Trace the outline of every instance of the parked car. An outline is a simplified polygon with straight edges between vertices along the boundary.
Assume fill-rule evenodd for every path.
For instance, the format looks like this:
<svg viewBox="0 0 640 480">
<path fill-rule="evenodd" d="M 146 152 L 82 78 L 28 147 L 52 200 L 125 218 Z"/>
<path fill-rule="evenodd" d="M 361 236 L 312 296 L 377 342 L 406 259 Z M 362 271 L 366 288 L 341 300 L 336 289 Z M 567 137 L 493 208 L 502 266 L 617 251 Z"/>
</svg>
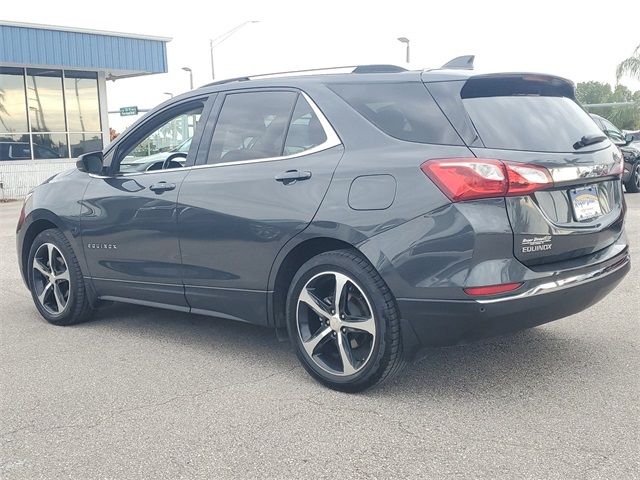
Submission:
<svg viewBox="0 0 640 480">
<path fill-rule="evenodd" d="M 0 141 L 0 160 L 4 161 L 9 160 L 20 160 L 31 159 L 31 146 L 29 142 Z M 38 159 L 47 159 L 60 158 L 59 154 L 50 148 L 43 146 L 34 144 L 35 158 Z"/>
<path fill-rule="evenodd" d="M 598 126 L 609 138 L 612 142 L 620 148 L 624 158 L 624 169 L 622 179 L 624 185 L 627 192 L 632 193 L 636 193 L 640 192 L 640 143 L 636 142 L 636 137 L 630 133 L 625 134 L 608 120 L 596 114 L 590 114 Z"/>
<path fill-rule="evenodd" d="M 454 344 L 535 326 L 579 312 L 604 298 L 630 269 L 625 233 L 621 154 L 576 102 L 572 82 L 555 76 L 521 73 L 479 75 L 455 62 L 447 68 L 414 72 L 391 66 L 361 66 L 348 73 L 240 78 L 211 84 L 168 101 L 148 113 L 103 151 L 80 156 L 77 170 L 59 174 L 36 188 L 24 203 L 17 229 L 17 248 L 22 275 L 40 314 L 53 325 L 68 325 L 85 321 L 100 300 L 125 302 L 254 323 L 288 332 L 293 347 L 307 373 L 327 386 L 344 391 L 361 391 L 394 374 L 428 346 Z M 139 172 L 123 172 L 120 166 L 129 153 L 163 127 L 188 115 L 199 118 L 183 167 Z"/>
</svg>

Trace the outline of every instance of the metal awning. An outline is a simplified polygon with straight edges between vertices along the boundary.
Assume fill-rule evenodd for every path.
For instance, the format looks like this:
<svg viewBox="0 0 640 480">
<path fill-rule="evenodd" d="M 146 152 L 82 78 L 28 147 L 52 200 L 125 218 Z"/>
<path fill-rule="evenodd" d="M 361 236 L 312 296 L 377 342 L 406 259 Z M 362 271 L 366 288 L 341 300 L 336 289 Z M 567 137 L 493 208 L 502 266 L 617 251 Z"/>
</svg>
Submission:
<svg viewBox="0 0 640 480">
<path fill-rule="evenodd" d="M 5 21 L 0 21 L 0 64 L 7 66 L 74 69 L 104 72 L 108 80 L 150 74 L 167 72 L 167 60 L 166 45 L 172 38 L 65 27 Z"/>
</svg>

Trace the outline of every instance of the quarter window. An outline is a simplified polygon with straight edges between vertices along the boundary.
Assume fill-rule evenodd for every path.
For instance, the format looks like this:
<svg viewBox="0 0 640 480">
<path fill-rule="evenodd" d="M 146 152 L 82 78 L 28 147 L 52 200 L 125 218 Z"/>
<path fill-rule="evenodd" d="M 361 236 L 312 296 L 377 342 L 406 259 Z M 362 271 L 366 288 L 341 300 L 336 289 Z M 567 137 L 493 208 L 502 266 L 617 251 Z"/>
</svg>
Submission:
<svg viewBox="0 0 640 480">
<path fill-rule="evenodd" d="M 335 92 L 360 114 L 385 133 L 393 137 L 410 142 L 461 145 L 461 140 L 423 84 L 419 82 L 405 82 L 403 83 L 354 83 L 330 85 L 331 90 Z"/>
<path fill-rule="evenodd" d="M 241 93 L 227 94 L 214 131 L 208 162 L 214 163 L 238 161 L 282 156 L 289 124 L 298 94 L 293 92 L 247 92 Z"/>
</svg>

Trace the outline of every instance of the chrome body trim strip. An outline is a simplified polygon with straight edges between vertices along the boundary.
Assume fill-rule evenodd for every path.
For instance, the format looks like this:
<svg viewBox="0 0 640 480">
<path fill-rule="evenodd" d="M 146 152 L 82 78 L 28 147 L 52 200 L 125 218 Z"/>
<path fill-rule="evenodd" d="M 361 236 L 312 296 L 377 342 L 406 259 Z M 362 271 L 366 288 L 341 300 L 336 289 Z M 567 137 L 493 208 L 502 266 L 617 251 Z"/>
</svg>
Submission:
<svg viewBox="0 0 640 480">
<path fill-rule="evenodd" d="M 530 289 L 518 294 L 506 297 L 487 299 L 474 299 L 477 303 L 484 304 L 491 304 L 520 299 L 534 296 L 545 293 L 550 293 L 593 281 L 615 272 L 629 264 L 630 260 L 628 252 L 622 259 L 612 265 L 606 266 L 593 271 L 537 285 Z"/>
</svg>

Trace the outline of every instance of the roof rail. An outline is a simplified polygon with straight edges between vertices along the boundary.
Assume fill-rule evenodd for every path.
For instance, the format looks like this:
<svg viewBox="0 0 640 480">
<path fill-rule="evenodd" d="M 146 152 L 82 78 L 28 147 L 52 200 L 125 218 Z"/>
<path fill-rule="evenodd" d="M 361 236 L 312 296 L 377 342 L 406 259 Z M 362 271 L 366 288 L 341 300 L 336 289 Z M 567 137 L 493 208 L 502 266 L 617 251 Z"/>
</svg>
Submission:
<svg viewBox="0 0 640 480">
<path fill-rule="evenodd" d="M 394 73 L 406 71 L 408 70 L 399 66 L 387 64 L 373 64 L 371 65 L 364 65 L 358 66 L 354 69 L 352 73 L 360 74 L 373 73 Z"/>
<path fill-rule="evenodd" d="M 251 79 L 250 78 L 245 76 L 246 77 L 235 77 L 221 80 L 213 82 L 203 85 L 203 87 L 211 86 L 220 85 L 228 83 L 243 81 L 247 81 Z"/>
<path fill-rule="evenodd" d="M 455 58 L 444 64 L 440 69 L 464 69 L 473 70 L 474 64 L 475 55 L 464 55 Z"/>
<path fill-rule="evenodd" d="M 370 73 L 392 73 L 406 71 L 406 69 L 398 66 L 381 64 L 379 65 L 356 65 L 318 68 L 277 72 L 260 74 L 231 78 L 213 82 L 203 85 L 205 87 L 225 84 L 234 82 L 245 81 L 262 78 L 289 76 L 309 74 L 322 74 L 325 72 L 328 74 L 333 73 L 337 70 L 349 70 L 343 73 L 355 73 L 359 74 Z"/>
</svg>

